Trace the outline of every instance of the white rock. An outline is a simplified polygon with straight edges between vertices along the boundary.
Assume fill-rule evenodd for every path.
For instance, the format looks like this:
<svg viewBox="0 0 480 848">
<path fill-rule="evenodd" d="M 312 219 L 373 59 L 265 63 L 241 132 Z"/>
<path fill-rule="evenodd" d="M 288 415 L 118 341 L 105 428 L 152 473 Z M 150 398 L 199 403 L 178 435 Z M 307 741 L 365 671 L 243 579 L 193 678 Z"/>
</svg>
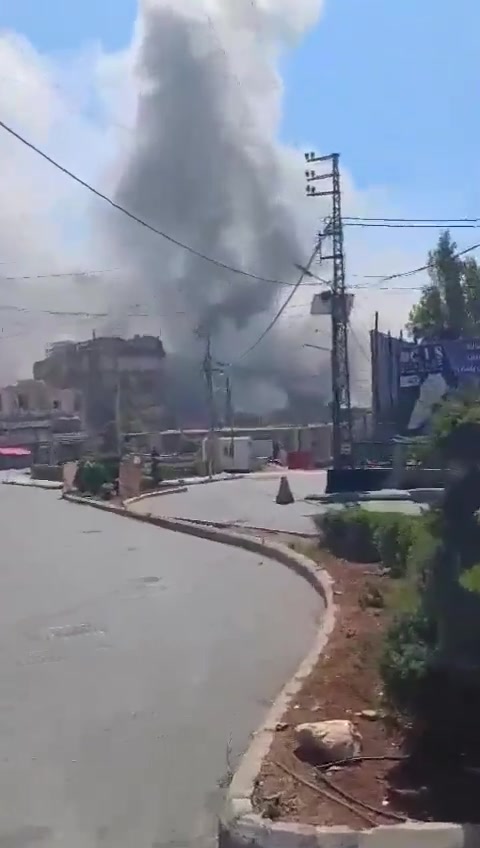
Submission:
<svg viewBox="0 0 480 848">
<path fill-rule="evenodd" d="M 351 721 L 345 720 L 331 720 L 318 722 L 304 723 L 296 726 L 295 731 L 296 740 L 301 747 L 321 756 L 325 762 L 332 762 L 349 759 L 357 756 L 361 753 L 362 737 Z"/>
</svg>

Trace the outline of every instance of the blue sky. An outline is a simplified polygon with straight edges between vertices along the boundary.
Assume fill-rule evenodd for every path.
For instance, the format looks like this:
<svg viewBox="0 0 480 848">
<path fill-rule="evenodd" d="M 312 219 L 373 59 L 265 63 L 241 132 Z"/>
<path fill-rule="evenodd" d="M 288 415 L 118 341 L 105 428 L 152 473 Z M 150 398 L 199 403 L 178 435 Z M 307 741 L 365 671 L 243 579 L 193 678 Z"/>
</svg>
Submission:
<svg viewBox="0 0 480 848">
<path fill-rule="evenodd" d="M 326 0 L 325 12 L 319 25 L 283 63 L 286 96 L 282 135 L 285 140 L 296 143 L 307 140 L 323 151 L 339 150 L 358 187 L 385 186 L 394 188 L 396 200 L 414 216 L 480 215 L 480 194 L 477 187 L 480 168 L 477 137 L 480 131 L 480 116 L 477 105 L 480 88 L 480 55 L 477 48 L 480 29 L 480 3 L 476 0 L 458 0 L 454 3 L 425 0 Z M 100 39 L 107 49 L 116 49 L 128 43 L 135 14 L 136 0 L 0 0 L 0 26 L 25 34 L 37 48 L 47 52 L 70 51 L 89 41 Z"/>
<path fill-rule="evenodd" d="M 108 49 L 116 49 L 123 46 L 128 42 L 136 10 L 136 0 L 12 0 L 0 0 L 0 27 L 14 30 L 27 36 L 37 48 L 47 51 L 60 51 L 74 49 L 86 41 L 100 39 Z"/>
<path fill-rule="evenodd" d="M 478 136 L 480 128 L 480 117 L 477 106 L 480 92 L 480 54 L 478 44 L 480 25 L 480 5 L 477 0 L 458 0 L 454 3 L 428 0 L 327 0 L 323 20 L 286 64 L 285 77 L 287 90 L 284 134 L 292 140 L 299 131 L 326 150 L 340 150 L 360 189 L 375 184 L 394 186 L 398 195 L 413 195 L 424 207 L 420 212 L 429 216 L 480 214 Z"/>
</svg>

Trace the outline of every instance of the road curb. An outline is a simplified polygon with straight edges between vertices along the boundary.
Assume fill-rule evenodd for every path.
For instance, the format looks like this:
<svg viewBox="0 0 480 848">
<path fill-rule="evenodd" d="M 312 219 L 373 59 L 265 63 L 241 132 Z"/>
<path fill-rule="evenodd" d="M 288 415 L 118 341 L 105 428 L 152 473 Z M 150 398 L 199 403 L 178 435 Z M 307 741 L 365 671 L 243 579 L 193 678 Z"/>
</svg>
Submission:
<svg viewBox="0 0 480 848">
<path fill-rule="evenodd" d="M 165 495 L 183 493 L 188 491 L 188 485 L 176 485 L 169 488 L 165 487 L 165 488 L 149 492 L 145 492 L 135 497 L 129 498 L 124 501 L 124 506 L 127 507 L 135 503 L 156 497 L 167 496 Z"/>
<path fill-rule="evenodd" d="M 296 531 L 277 529 L 248 525 L 235 524 L 235 522 L 221 522 L 203 519 L 195 519 L 178 516 L 171 516 L 172 519 L 178 521 L 187 521 L 191 524 L 196 524 L 200 526 L 211 527 L 219 529 L 225 529 L 238 532 L 245 531 L 263 534 L 279 535 L 280 534 L 307 540 L 318 538 L 318 532 L 306 533 Z M 182 493 L 188 491 L 188 486 L 162 491 L 145 493 L 128 499 L 124 501 L 124 505 L 127 509 L 135 504 L 148 498 L 152 498 L 158 495 Z"/>
<path fill-rule="evenodd" d="M 275 529 L 249 525 L 237 524 L 233 522 L 219 522 L 203 519 L 188 519 L 177 516 L 172 516 L 172 520 L 184 521 L 201 526 L 212 527 L 219 529 L 225 529 L 240 533 L 246 531 L 260 534 L 279 535 L 289 536 L 306 540 L 306 541 L 318 538 L 318 532 L 309 533 L 282 529 Z M 138 502 L 139 498 L 134 498 L 124 502 L 127 508 Z M 175 491 L 185 491 L 188 489 L 181 489 Z"/>
<path fill-rule="evenodd" d="M 45 490 L 57 491 L 63 488 L 63 484 L 60 482 L 52 481 L 30 480 L 28 482 L 24 482 L 17 480 L 3 480 L 2 485 L 16 486 L 22 488 L 33 488 Z"/>
<path fill-rule="evenodd" d="M 90 507 L 173 531 L 244 549 L 262 555 L 267 555 L 285 565 L 306 579 L 322 597 L 326 606 L 325 623 L 331 614 L 332 618 L 334 609 L 332 583 L 331 579 L 327 572 L 321 569 L 316 569 L 311 560 L 286 546 L 260 537 L 242 535 L 226 529 L 220 529 L 209 525 L 200 525 L 192 523 L 187 520 L 133 512 L 120 505 L 86 498 L 71 494 L 63 494 L 62 499 L 69 502 Z M 322 632 L 327 628 L 322 623 Z"/>
</svg>

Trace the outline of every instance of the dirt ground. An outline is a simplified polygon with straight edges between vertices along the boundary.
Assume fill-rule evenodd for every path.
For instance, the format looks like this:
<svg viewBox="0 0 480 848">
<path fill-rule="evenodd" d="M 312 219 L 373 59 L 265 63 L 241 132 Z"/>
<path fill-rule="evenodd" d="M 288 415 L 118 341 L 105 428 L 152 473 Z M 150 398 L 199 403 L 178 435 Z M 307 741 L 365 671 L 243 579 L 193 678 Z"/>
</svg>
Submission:
<svg viewBox="0 0 480 848">
<path fill-rule="evenodd" d="M 406 729 L 385 712 L 378 666 L 384 633 L 390 617 L 388 598 L 392 590 L 392 580 L 368 566 L 338 561 L 324 552 L 310 548 L 308 553 L 322 563 L 334 579 L 335 600 L 338 606 L 336 626 L 322 657 L 278 727 L 272 747 L 261 771 L 254 799 L 255 809 L 268 818 L 290 820 L 319 825 L 343 825 L 359 829 L 385 824 L 397 824 L 409 818 L 424 820 L 479 821 L 478 798 L 480 774 L 449 778 L 447 774 L 438 775 L 431 766 L 414 767 L 404 752 Z M 358 762 L 327 768 L 308 762 L 297 748 L 294 737 L 294 727 L 301 723 L 330 719 L 351 719 L 363 737 L 362 758 Z M 383 608 L 370 601 L 378 596 L 377 589 L 387 602 Z M 431 791 L 432 773 L 441 785 Z"/>
</svg>

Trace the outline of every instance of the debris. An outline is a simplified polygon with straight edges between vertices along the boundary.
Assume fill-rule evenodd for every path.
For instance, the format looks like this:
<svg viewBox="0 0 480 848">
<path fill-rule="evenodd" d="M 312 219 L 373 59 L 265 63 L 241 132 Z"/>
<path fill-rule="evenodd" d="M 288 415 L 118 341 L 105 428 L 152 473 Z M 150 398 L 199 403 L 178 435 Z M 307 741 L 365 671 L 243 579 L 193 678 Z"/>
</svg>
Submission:
<svg viewBox="0 0 480 848">
<path fill-rule="evenodd" d="M 333 762 L 346 760 L 358 756 L 361 751 L 362 739 L 361 735 L 350 720 L 330 720 L 300 724 L 295 729 L 295 734 L 297 741 L 302 749 L 320 756 L 324 761 Z"/>
<path fill-rule="evenodd" d="M 382 714 L 378 711 L 373 709 L 365 709 L 355 714 L 358 716 L 369 720 L 374 721 L 378 720 L 382 718 Z"/>
</svg>

